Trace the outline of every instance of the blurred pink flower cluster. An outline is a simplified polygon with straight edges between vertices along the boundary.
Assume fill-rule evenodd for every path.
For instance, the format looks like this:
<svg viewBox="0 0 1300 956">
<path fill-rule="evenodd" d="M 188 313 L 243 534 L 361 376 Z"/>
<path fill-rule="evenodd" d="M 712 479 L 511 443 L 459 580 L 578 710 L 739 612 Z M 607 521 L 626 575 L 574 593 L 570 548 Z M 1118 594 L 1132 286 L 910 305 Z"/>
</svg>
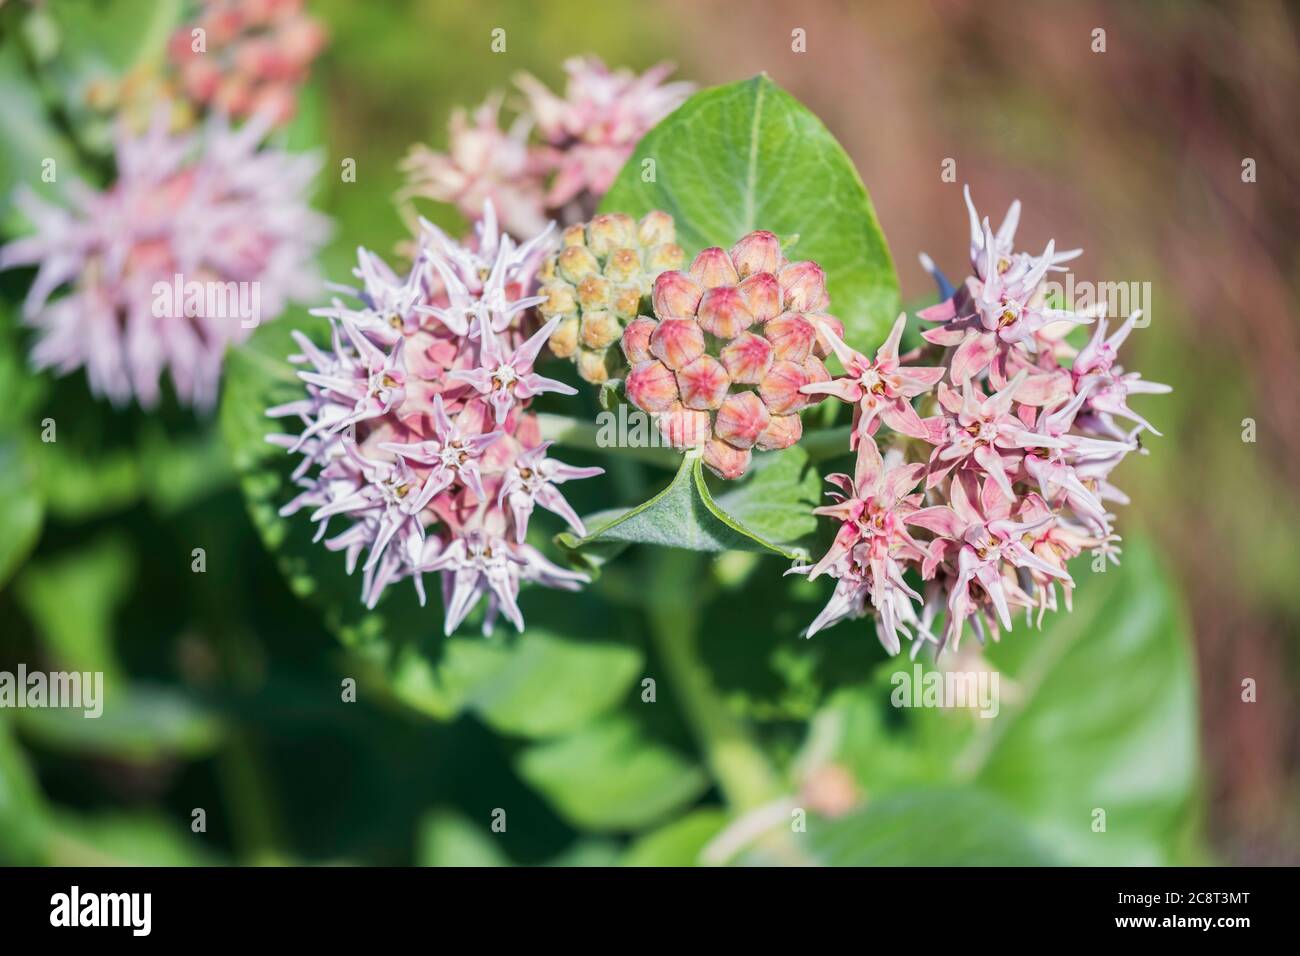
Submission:
<svg viewBox="0 0 1300 956">
<path fill-rule="evenodd" d="M 206 411 L 214 404 L 226 347 L 245 340 L 258 322 L 275 318 L 291 300 L 306 301 L 320 286 L 313 258 L 329 232 L 329 221 L 308 207 L 307 196 L 319 160 L 260 145 L 272 121 L 265 114 L 234 130 L 220 116 L 188 134 L 169 134 L 166 110 L 158 110 L 146 131 L 134 134 L 126 121 L 118 123 L 116 154 L 117 180 L 102 191 L 74 181 L 67 189 L 68 207 L 50 204 L 26 189 L 18 191 L 17 205 L 36 227 L 35 234 L 0 247 L 0 269 L 39 266 L 24 305 L 24 320 L 38 331 L 30 359 L 35 367 L 67 374 L 84 367 L 92 392 L 122 406 L 133 399 L 146 408 L 159 402 L 161 374 L 168 372 L 181 402 Z M 182 289 L 200 289 L 196 297 L 170 295 L 175 279 Z"/>
<path fill-rule="evenodd" d="M 417 254 L 411 272 L 400 276 L 367 250 L 359 250 L 354 306 L 339 300 L 316 313 L 330 318 L 333 334 L 326 347 L 295 331 L 306 397 L 269 410 L 271 417 L 297 418 L 301 433 L 270 436 L 270 441 L 303 456 L 293 476 L 303 491 L 281 511 L 286 516 L 308 507 L 327 549 L 345 552 L 349 573 L 362 565 L 364 602 L 372 608 L 388 584 L 410 577 L 423 604 L 425 572 L 441 574 L 446 633 L 450 634 L 486 596 L 485 634 L 502 614 L 521 631 L 524 626 L 516 595 L 525 580 L 572 591 L 588 579 L 554 564 L 524 539 L 536 506 L 555 512 L 582 535 L 583 524 L 557 487 L 566 481 L 593 476 L 603 469 L 571 467 L 551 458 L 529 404 L 543 392 L 575 393 L 571 387 L 536 374 L 533 365 L 560 318 L 534 329 L 529 323 L 539 297 L 530 295 L 538 268 L 554 242 L 551 226 L 520 246 L 500 229 L 489 202 L 471 244 L 459 245 L 430 223 L 422 222 Z M 348 527 L 326 538 L 333 517 L 348 520 Z"/>
<path fill-rule="evenodd" d="M 306 14 L 304 0 L 204 0 L 198 19 L 174 32 L 167 47 L 183 95 L 195 104 L 237 118 L 260 114 L 270 115 L 276 123 L 286 122 L 296 111 L 299 87 L 306 79 L 310 67 L 325 45 L 326 35 L 321 23 Z"/>
<path fill-rule="evenodd" d="M 471 113 L 459 108 L 452 114 L 448 151 L 440 153 L 420 144 L 412 148 L 402 165 L 407 177 L 403 199 L 421 197 L 454 205 L 471 222 L 480 217 L 485 201 L 493 202 L 505 230 L 517 236 L 534 235 L 552 218 L 569 225 L 588 219 L 640 138 L 684 100 L 694 87 L 686 82 L 664 83 L 674 67 L 664 63 L 638 75 L 628 69 L 612 70 L 595 57 L 573 58 L 564 63 L 568 79 L 564 96 L 558 96 L 533 77 L 522 73 L 516 81 L 524 97 L 519 112 L 507 130 L 499 125 L 504 96 L 496 93 Z"/>
<path fill-rule="evenodd" d="M 831 475 L 833 504 L 816 510 L 840 523 L 833 545 L 817 563 L 792 569 L 815 578 L 826 573 L 837 580 L 833 598 L 807 629 L 810 635 L 843 619 L 874 614 L 879 640 L 893 654 L 901 649 L 900 635 L 913 641 L 913 655 L 926 641 L 956 648 L 968 621 L 981 642 L 1011 628 L 1013 608 L 1032 619 L 1057 608 L 1057 585 L 1068 610 L 1074 583 L 1066 563 L 1088 549 L 1098 561 L 1119 561 L 1109 504 L 1128 502 L 1108 476 L 1152 426 L 1127 405 L 1130 395 L 1170 391 L 1120 367 L 1116 353 L 1141 316 L 1137 311 L 1112 333 L 1105 317 L 1072 312 L 1049 302 L 1045 279 L 1080 251 L 1057 252 L 1050 241 L 1039 256 L 1013 249 L 1020 204 L 1015 202 L 997 232 L 977 215 L 967 190 L 973 274 L 945 301 L 918 314 L 936 326 L 921 333 L 926 344 L 903 356 L 899 351 L 906 315 L 900 315 L 888 338 L 872 359 L 849 347 L 832 328 L 821 328 L 846 371 L 840 378 L 804 386 L 809 394 L 834 396 L 855 406 L 850 445 L 857 450 L 854 475 Z M 1088 344 L 1076 349 L 1065 338 L 1076 326 L 1095 324 Z"/>
</svg>

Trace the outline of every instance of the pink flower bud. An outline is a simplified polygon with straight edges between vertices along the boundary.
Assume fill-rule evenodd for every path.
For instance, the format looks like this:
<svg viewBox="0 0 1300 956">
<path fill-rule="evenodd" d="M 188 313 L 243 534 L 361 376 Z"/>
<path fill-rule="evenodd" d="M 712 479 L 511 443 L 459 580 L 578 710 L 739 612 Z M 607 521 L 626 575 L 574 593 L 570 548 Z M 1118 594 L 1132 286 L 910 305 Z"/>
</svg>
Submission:
<svg viewBox="0 0 1300 956">
<path fill-rule="evenodd" d="M 688 275 L 679 271 L 669 271 L 661 274 L 655 280 L 652 297 L 655 314 L 659 318 L 689 318 L 694 316 L 704 291 L 702 287 Z"/>
<path fill-rule="evenodd" d="M 588 311 L 583 314 L 581 321 L 581 344 L 588 349 L 605 349 L 619 339 L 622 329 L 617 319 L 609 311 Z"/>
<path fill-rule="evenodd" d="M 730 383 L 730 379 L 725 369 L 718 360 L 708 355 L 703 355 L 677 372 L 677 383 L 680 390 L 682 403 L 688 408 L 699 409 L 716 409 L 726 396 Z"/>
<path fill-rule="evenodd" d="M 760 230 L 746 235 L 732 247 L 730 255 L 739 274 L 742 278 L 758 273 L 776 273 L 784 263 L 779 239 L 772 232 Z"/>
<path fill-rule="evenodd" d="M 653 358 L 649 349 L 650 338 L 657 325 L 654 320 L 640 315 L 625 327 L 622 338 L 622 345 L 623 351 L 629 363 L 635 365 L 648 361 Z"/>
<path fill-rule="evenodd" d="M 711 435 L 710 417 L 707 411 L 687 409 L 680 403 L 676 403 L 673 407 L 657 416 L 657 425 L 661 433 L 671 446 L 679 450 L 702 445 L 710 439 Z"/>
<path fill-rule="evenodd" d="M 597 275 L 599 271 L 599 265 L 597 260 L 590 250 L 583 246 L 574 245 L 563 248 L 557 258 L 557 268 L 560 275 L 569 282 L 576 284 L 588 276 Z"/>
<path fill-rule="evenodd" d="M 726 252 L 719 247 L 711 247 L 703 250 L 696 256 L 689 269 L 690 276 L 707 289 L 722 286 L 732 286 L 741 281 L 735 267 Z"/>
<path fill-rule="evenodd" d="M 570 358 L 577 350 L 580 328 L 580 321 L 577 316 L 570 316 L 561 321 L 548 340 L 548 345 L 553 354 L 561 358 Z"/>
<path fill-rule="evenodd" d="M 660 362 L 653 360 L 638 363 L 629 374 L 626 383 L 626 393 L 629 400 L 640 409 L 647 412 L 661 412 L 667 410 L 679 399 L 677 381 L 672 371 Z"/>
<path fill-rule="evenodd" d="M 817 330 L 817 339 L 814 349 L 814 354 L 820 358 L 826 358 L 831 352 L 831 346 L 829 341 L 822 333 L 821 328 L 824 324 L 832 333 L 842 341 L 845 337 L 845 328 L 843 322 L 833 315 L 825 314 L 818 314 L 809 317 Z"/>
<path fill-rule="evenodd" d="M 653 210 L 645 215 L 641 220 L 637 228 L 637 242 L 644 248 L 665 244 L 675 243 L 676 239 L 675 226 L 673 217 L 667 213 L 659 210 Z"/>
<path fill-rule="evenodd" d="M 761 381 L 759 387 L 759 394 L 771 413 L 775 415 L 781 415 L 801 410 L 808 404 L 809 396 L 803 395 L 799 390 L 809 382 L 809 376 L 801 365 L 788 361 L 776 361 Z"/>
<path fill-rule="evenodd" d="M 741 282 L 738 288 L 756 321 L 765 322 L 782 313 L 783 292 L 775 275 L 766 272 L 752 274 Z"/>
<path fill-rule="evenodd" d="M 750 449 L 740 449 L 718 438 L 713 438 L 704 447 L 703 462 L 713 473 L 726 480 L 738 479 L 747 469 L 752 457 Z"/>
<path fill-rule="evenodd" d="M 682 369 L 705 353 L 705 342 L 703 333 L 695 321 L 688 319 L 665 319 L 659 323 L 651 336 L 649 347 L 651 354 L 673 370 Z"/>
<path fill-rule="evenodd" d="M 625 214 L 615 213 L 594 216 L 587 228 L 588 246 L 597 257 L 607 257 L 616 250 L 633 246 L 636 240 L 637 225 L 633 219 Z"/>
<path fill-rule="evenodd" d="M 790 263 L 782 268 L 778 274 L 780 284 L 785 293 L 785 305 L 788 310 L 802 312 L 822 312 L 830 303 L 826 292 L 824 271 L 816 263 L 809 261 Z"/>
<path fill-rule="evenodd" d="M 718 286 L 707 290 L 700 301 L 697 314 L 699 325 L 707 332 L 724 339 L 734 338 L 750 326 L 754 321 L 754 317 L 747 306 L 739 290 L 733 286 Z"/>
<path fill-rule="evenodd" d="M 809 383 L 830 381 L 832 377 L 823 362 L 814 355 L 810 355 L 802 364 L 809 379 Z M 809 396 L 810 404 L 815 404 L 823 399 L 824 395 Z"/>
<path fill-rule="evenodd" d="M 798 442 L 802 435 L 802 421 L 798 414 L 772 415 L 769 420 L 768 425 L 758 437 L 756 445 L 759 449 L 765 451 L 780 450 L 791 446 Z"/>
<path fill-rule="evenodd" d="M 721 350 L 720 359 L 734 383 L 745 384 L 758 384 L 770 368 L 774 359 L 773 346 L 767 339 L 751 332 L 743 332 Z"/>
<path fill-rule="evenodd" d="M 768 426 L 771 417 L 765 405 L 755 393 L 747 391 L 729 395 L 720 406 L 716 414 L 715 430 L 716 436 L 739 448 L 750 448 Z"/>
<path fill-rule="evenodd" d="M 816 331 L 812 323 L 798 313 L 787 312 L 766 323 L 762 334 L 772 343 L 776 359 L 802 363 L 810 356 L 813 344 L 816 337 Z"/>
</svg>

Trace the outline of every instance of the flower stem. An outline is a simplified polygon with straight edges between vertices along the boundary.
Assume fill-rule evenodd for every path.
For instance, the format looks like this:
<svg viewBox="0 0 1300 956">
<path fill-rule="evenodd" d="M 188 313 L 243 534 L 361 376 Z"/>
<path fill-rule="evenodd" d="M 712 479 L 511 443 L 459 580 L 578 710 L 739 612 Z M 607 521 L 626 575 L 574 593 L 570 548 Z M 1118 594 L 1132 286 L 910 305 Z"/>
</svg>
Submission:
<svg viewBox="0 0 1300 956">
<path fill-rule="evenodd" d="M 698 636 L 701 560 L 696 553 L 658 549 L 651 553 L 651 585 L 646 592 L 654 597 L 647 604 L 653 638 L 672 682 L 673 693 L 729 805 L 737 813 L 748 812 L 780 797 L 784 791 L 780 778 L 739 717 L 729 709 L 715 687 L 700 654 Z"/>
</svg>

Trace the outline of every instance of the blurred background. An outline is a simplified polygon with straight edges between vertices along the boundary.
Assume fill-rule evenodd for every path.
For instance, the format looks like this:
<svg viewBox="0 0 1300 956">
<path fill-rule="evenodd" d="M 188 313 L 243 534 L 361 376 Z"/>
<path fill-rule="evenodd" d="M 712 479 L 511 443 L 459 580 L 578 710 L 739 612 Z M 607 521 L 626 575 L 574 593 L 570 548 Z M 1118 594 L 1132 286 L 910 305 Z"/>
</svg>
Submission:
<svg viewBox="0 0 1300 956">
<path fill-rule="evenodd" d="M 766 71 L 820 117 L 851 154 L 873 198 L 909 304 L 930 302 L 934 290 L 915 256 L 927 251 L 951 277 L 963 274 L 968 242 L 962 183 L 995 223 L 1014 197 L 1025 203 L 1020 246 L 1083 246 L 1077 280 L 1151 282 L 1151 325 L 1130 338 L 1124 362 L 1175 391 L 1141 406 L 1164 435 L 1119 475 L 1135 501 L 1121 513 L 1121 531 L 1149 531 L 1172 568 L 1189 608 L 1197 674 L 1208 859 L 1244 864 L 1300 863 L 1300 546 L 1300 407 L 1294 388 L 1300 369 L 1300 142 L 1293 119 L 1300 92 L 1300 15 L 1288 3 L 1088 2 L 1033 4 L 953 0 L 896 3 L 470 2 L 322 0 L 308 5 L 331 34 L 303 108 L 323 135 L 326 171 L 317 203 L 338 222 L 325 269 L 342 279 L 358 244 L 391 253 L 407 236 L 391 198 L 403 182 L 396 165 L 415 141 L 442 148 L 452 108 L 477 104 L 523 69 L 558 87 L 564 57 L 591 51 L 613 65 L 643 69 L 665 58 L 702 87 Z M 337 685 L 343 651 L 321 626 L 308 620 L 248 526 L 221 450 L 178 411 L 152 422 L 127 415 L 136 436 L 162 426 L 187 452 L 141 463 L 105 445 L 91 468 L 66 467 L 36 554 L 0 597 L 0 668 L 60 651 L 136 677 L 139 705 L 117 724 L 73 731 L 28 714 L 12 733 L 23 746 L 0 750 L 0 809 L 25 806 L 46 822 L 58 862 L 134 861 L 193 862 L 211 860 L 418 862 L 458 834 L 429 820 L 429 807 L 479 808 L 484 790 L 520 809 L 509 852 L 519 862 L 554 860 L 574 844 L 574 830 L 511 771 L 510 748 L 471 716 L 440 725 L 365 699 L 344 720 L 318 689 Z M 207 806 L 211 853 L 175 841 L 160 818 L 182 819 Z M 223 557 L 203 581 L 178 559 L 198 539 Z M 0 825 L 0 857 L 21 861 L 26 828 Z M 59 402 L 85 407 L 84 385 L 61 385 Z M 356 159 L 356 184 L 330 174 L 344 156 Z M 507 29 L 508 53 L 489 53 L 489 31 Z M 613 859 L 609 846 L 582 844 L 592 863 Z M 1257 681 L 1258 702 L 1242 704 L 1243 679 Z M 793 29 L 806 30 L 806 53 L 791 51 Z M 669 719 L 664 739 L 682 741 L 686 731 Z M 944 160 L 956 160 L 956 183 L 940 178 Z M 100 733 L 100 749 L 66 733 Z M 1243 182 L 1243 160 L 1254 159 L 1255 181 Z M 105 435 L 125 426 L 102 411 Z M 454 213 L 422 209 L 451 228 Z M 11 294 L 23 283 L 10 273 L 0 280 Z"/>
</svg>

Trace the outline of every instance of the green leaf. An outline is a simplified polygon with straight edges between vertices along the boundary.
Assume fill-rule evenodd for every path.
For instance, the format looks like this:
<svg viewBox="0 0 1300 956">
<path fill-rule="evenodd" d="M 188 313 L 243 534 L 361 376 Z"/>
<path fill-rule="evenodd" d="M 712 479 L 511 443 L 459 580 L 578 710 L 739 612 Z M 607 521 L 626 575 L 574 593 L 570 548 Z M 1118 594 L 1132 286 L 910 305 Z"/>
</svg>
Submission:
<svg viewBox="0 0 1300 956">
<path fill-rule="evenodd" d="M 163 817 L 139 814 L 108 814 L 86 817 L 59 812 L 49 842 L 49 864 L 55 866 L 210 866 L 220 862 L 203 842 L 204 836 L 194 834 Z"/>
<path fill-rule="evenodd" d="M 675 216 L 679 242 L 692 254 L 707 246 L 727 247 L 755 228 L 773 231 L 787 241 L 797 238 L 791 256 L 816 261 L 826 272 L 832 312 L 845 322 L 849 343 L 868 349 L 879 343 L 899 310 L 899 286 L 889 252 L 867 192 L 846 153 L 819 119 L 764 74 L 747 81 L 699 91 L 643 138 L 603 201 L 602 209 L 639 215 L 660 208 Z M 646 182 L 647 161 L 653 159 L 653 181 Z"/>
<path fill-rule="evenodd" d="M 138 684 L 111 686 L 104 681 L 102 715 L 93 719 L 85 717 L 82 710 L 61 708 L 25 708 L 14 712 L 15 723 L 26 741 L 51 749 L 72 753 L 86 753 L 97 757 L 143 763 L 176 757 L 192 759 L 208 756 L 216 750 L 224 738 L 223 725 L 217 717 L 175 690 Z"/>
<path fill-rule="evenodd" d="M 708 779 L 700 768 L 671 747 L 646 737 L 631 718 L 609 718 L 571 735 L 529 747 L 520 754 L 515 765 L 522 778 L 546 797 L 564 818 L 579 828 L 602 831 L 635 830 L 651 825 L 698 798 L 708 787 Z"/>
<path fill-rule="evenodd" d="M 635 508 L 613 516 L 606 512 L 585 519 L 593 531 L 581 538 L 567 532 L 557 536 L 557 543 L 573 551 L 612 544 L 648 543 L 667 547 L 708 552 L 733 550 L 774 552 L 792 560 L 805 554 L 791 543 L 815 531 L 816 521 L 812 513 L 818 494 L 819 478 L 803 450 L 797 446 L 756 457 L 749 477 L 725 485 L 729 490 L 715 499 L 705 479 L 701 458 L 687 454 L 673 480 L 663 491 Z"/>
<path fill-rule="evenodd" d="M 430 867 L 448 866 L 457 867 L 497 867 L 510 865 L 510 859 L 497 843 L 497 838 L 487 828 L 474 825 L 460 813 L 452 810 L 445 809 L 429 812 L 420 823 L 416 854 L 416 865 Z"/>
<path fill-rule="evenodd" d="M 849 766 L 869 794 L 926 784 L 975 786 L 1001 799 L 1068 862 L 1084 864 L 1153 865 L 1183 862 L 1188 825 L 1194 815 L 1197 766 L 1197 721 L 1187 622 L 1167 576 L 1150 545 L 1138 537 L 1127 538 L 1123 567 L 1093 574 L 1088 557 L 1071 567 L 1077 583 L 1074 612 L 1047 616 L 1042 634 L 1018 625 L 984 656 L 1000 677 L 997 716 L 985 719 L 972 711 L 892 708 L 889 700 L 897 672 L 912 676 L 914 664 L 902 657 L 883 665 L 871 688 L 842 691 L 814 720 L 804 759 L 827 759 Z M 823 637 L 862 641 L 866 636 L 841 627 Z M 1106 832 L 1093 831 L 1095 810 L 1105 810 Z M 945 666 L 977 670 L 978 663 L 968 658 Z"/>
<path fill-rule="evenodd" d="M 375 669 L 375 675 L 403 702 L 442 721 L 469 710 L 502 732 L 533 738 L 577 729 L 622 700 L 641 669 L 642 656 L 612 624 L 589 593 L 573 594 L 526 587 L 520 600 L 530 628 L 520 636 L 499 629 L 489 637 L 462 635 L 444 639 L 436 586 L 430 588 L 431 606 L 420 608 L 409 581 L 395 585 L 372 612 L 360 600 L 360 579 L 347 576 L 342 556 L 311 540 L 314 527 L 304 514 L 284 519 L 278 510 L 298 492 L 289 475 L 297 458 L 266 442 L 266 436 L 286 426 L 265 416 L 266 408 L 303 396 L 304 390 L 286 356 L 299 351 L 290 336 L 296 322 L 288 317 L 260 327 L 250 342 L 230 354 L 219 422 L 254 525 L 294 592 L 321 610 L 327 627 Z M 308 319 L 305 327 L 319 334 L 328 328 L 322 320 Z"/>
<path fill-rule="evenodd" d="M 10 722 L 0 715 L 0 863 L 9 866 L 38 864 L 42 862 L 49 823 L 45 801 L 35 777 L 13 735 Z"/>
<path fill-rule="evenodd" d="M 44 518 L 44 507 L 36 485 L 35 469 L 29 461 L 20 442 L 13 438 L 0 436 L 0 588 L 6 583 L 30 553 L 39 538 Z"/>
<path fill-rule="evenodd" d="M 828 866 L 1045 866 L 1060 863 L 1056 856 L 1019 821 L 1014 811 L 998 798 L 973 790 L 900 791 L 844 817 L 829 820 L 809 814 L 806 833 L 795 833 L 797 845 L 809 861 Z M 751 850 L 737 862 L 758 865 L 774 862 L 761 850 Z"/>
<path fill-rule="evenodd" d="M 727 820 L 727 814 L 719 808 L 702 808 L 639 838 L 631 845 L 619 861 L 621 866 L 644 867 L 680 867 L 697 865 L 701 851 L 721 831 Z"/>
</svg>

